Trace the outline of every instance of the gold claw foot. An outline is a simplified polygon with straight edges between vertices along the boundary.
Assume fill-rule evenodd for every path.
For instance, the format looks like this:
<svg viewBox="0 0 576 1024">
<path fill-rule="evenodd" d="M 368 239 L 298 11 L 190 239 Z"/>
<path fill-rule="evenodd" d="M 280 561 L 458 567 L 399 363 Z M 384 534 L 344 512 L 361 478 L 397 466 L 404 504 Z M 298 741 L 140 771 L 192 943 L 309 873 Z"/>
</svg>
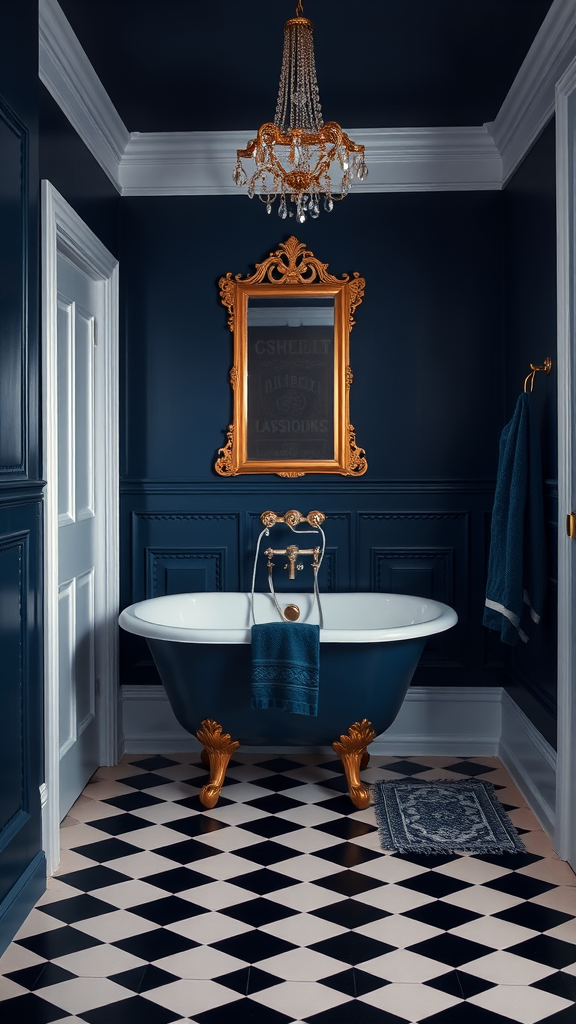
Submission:
<svg viewBox="0 0 576 1024">
<path fill-rule="evenodd" d="M 367 719 L 351 724 L 347 735 L 341 735 L 340 741 L 336 741 L 331 745 L 340 758 L 343 764 L 347 780 L 350 799 L 357 808 L 362 809 L 368 806 L 370 799 L 369 790 L 361 783 L 359 772 L 368 762 L 369 756 L 366 751 L 366 747 L 371 743 L 375 736 L 375 732 Z"/>
<path fill-rule="evenodd" d="M 207 759 L 209 763 L 210 777 L 209 781 L 202 789 L 200 795 L 200 802 L 208 809 L 213 808 L 217 803 L 224 780 L 230 758 L 239 746 L 239 741 L 232 741 L 229 734 L 223 734 L 221 725 L 213 720 L 206 719 L 201 722 L 201 727 L 197 732 L 197 737 L 204 746 L 201 756 L 203 763 Z"/>
</svg>

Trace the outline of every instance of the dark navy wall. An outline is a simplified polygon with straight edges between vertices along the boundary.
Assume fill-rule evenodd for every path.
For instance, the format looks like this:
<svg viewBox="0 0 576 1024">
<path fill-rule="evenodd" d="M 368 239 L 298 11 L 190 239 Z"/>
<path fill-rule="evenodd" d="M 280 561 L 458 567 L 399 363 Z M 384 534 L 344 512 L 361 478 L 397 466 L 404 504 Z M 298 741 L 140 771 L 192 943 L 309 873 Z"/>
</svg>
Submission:
<svg viewBox="0 0 576 1024">
<path fill-rule="evenodd" d="M 118 224 L 120 196 L 115 187 L 88 150 L 46 88 L 38 82 L 39 96 L 40 158 L 40 178 L 48 180 L 67 201 L 110 251 L 118 258 Z"/>
<path fill-rule="evenodd" d="M 45 862 L 41 847 L 40 786 L 43 780 L 43 698 L 41 648 L 41 541 L 42 485 L 40 477 L 38 281 L 38 240 L 37 3 L 33 0 L 6 0 L 2 7 L 0 39 L 0 575 L 0 954 L 41 893 L 45 883 Z"/>
<path fill-rule="evenodd" d="M 124 198 L 120 203 L 122 284 L 125 325 L 125 388 L 122 499 L 122 602 L 183 589 L 247 589 L 261 510 L 325 510 L 329 553 L 321 586 L 328 590 L 370 589 L 420 593 L 453 603 L 461 617 L 458 627 L 429 646 L 417 682 L 467 684 L 499 682 L 499 653 L 481 626 L 488 521 L 503 411 L 503 326 L 501 193 L 451 193 L 356 195 L 297 231 L 243 196 L 196 198 Z M 211 469 L 232 413 L 228 378 L 233 345 L 218 294 L 217 279 L 228 270 L 245 275 L 293 231 L 336 275 L 357 270 L 366 278 L 366 293 L 351 338 L 350 360 L 355 377 L 351 392 L 351 419 L 368 458 L 368 473 L 356 481 L 337 476 L 282 480 L 274 475 L 221 479 Z M 154 681 L 144 645 L 123 636 L 123 682 Z"/>
<path fill-rule="evenodd" d="M 547 355 L 555 364 L 549 377 L 542 373 L 537 374 L 533 394 L 533 408 L 540 424 L 545 493 L 546 536 L 541 539 L 548 552 L 548 588 L 542 623 L 528 646 L 519 644 L 511 653 L 508 665 L 509 692 L 551 743 L 556 744 L 557 560 L 558 509 L 557 504 L 557 459 L 556 282 L 555 127 L 552 120 L 516 173 L 504 193 L 506 330 L 505 389 L 506 419 L 512 415 L 515 402 L 531 363 L 541 365 Z"/>
</svg>

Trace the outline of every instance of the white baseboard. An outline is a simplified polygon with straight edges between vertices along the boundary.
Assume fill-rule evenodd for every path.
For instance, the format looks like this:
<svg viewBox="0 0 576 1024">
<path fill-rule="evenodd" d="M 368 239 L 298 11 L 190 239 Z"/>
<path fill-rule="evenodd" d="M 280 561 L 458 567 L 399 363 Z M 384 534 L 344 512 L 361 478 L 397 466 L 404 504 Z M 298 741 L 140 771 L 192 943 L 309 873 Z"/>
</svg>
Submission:
<svg viewBox="0 0 576 1024">
<path fill-rule="evenodd" d="M 529 805 L 545 830 L 554 837 L 556 822 L 556 753 L 509 695 L 503 690 L 502 695 L 502 727 L 498 754 L 501 760 L 526 798 Z"/>
<path fill-rule="evenodd" d="M 373 753 L 408 755 L 427 754 L 470 755 L 497 755 L 501 729 L 501 689 L 497 687 L 413 687 L 409 691 L 394 724 L 371 745 Z M 198 741 L 183 729 L 176 720 L 162 686 L 124 686 L 122 690 L 124 749 L 126 753 L 161 753 L 201 749 Z M 343 730 L 352 723 L 342 723 Z M 276 749 L 272 742 L 266 749 Z"/>
</svg>

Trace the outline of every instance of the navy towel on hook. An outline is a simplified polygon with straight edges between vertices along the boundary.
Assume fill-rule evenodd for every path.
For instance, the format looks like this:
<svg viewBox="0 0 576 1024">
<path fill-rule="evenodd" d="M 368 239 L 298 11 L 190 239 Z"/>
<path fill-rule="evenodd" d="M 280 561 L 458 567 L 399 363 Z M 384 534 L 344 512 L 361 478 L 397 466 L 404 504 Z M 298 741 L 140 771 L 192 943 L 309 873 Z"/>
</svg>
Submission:
<svg viewBox="0 0 576 1024">
<path fill-rule="evenodd" d="M 318 710 L 319 666 L 319 625 L 305 623 L 270 622 L 252 625 L 251 635 L 252 651 L 252 692 L 251 707 L 257 709 L 277 709 L 304 715 L 317 716 Z"/>
<path fill-rule="evenodd" d="M 545 597 L 546 571 L 542 476 L 539 435 L 531 408 L 531 397 L 523 392 L 519 397 L 512 419 L 503 429 L 500 441 L 499 461 L 491 529 L 491 538 L 485 606 L 483 619 L 484 625 L 499 632 L 501 641 L 513 646 L 520 638 L 524 643 L 528 641 L 541 617 Z"/>
</svg>

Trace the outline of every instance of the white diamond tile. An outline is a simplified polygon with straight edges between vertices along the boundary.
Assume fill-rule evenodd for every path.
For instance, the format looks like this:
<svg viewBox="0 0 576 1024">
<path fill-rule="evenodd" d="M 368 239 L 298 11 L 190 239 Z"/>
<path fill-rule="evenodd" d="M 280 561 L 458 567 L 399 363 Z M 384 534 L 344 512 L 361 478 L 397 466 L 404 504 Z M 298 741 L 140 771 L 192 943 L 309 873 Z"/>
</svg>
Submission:
<svg viewBox="0 0 576 1024">
<path fill-rule="evenodd" d="M 107 914 L 105 914 L 82 921 L 75 922 L 74 928 L 98 939 L 102 942 L 113 942 L 159 928 L 157 924 L 148 921 L 137 915 L 124 910 L 118 910 Z"/>
<path fill-rule="evenodd" d="M 100 766 L 92 777 L 91 782 L 107 780 L 121 780 L 128 777 L 133 777 L 137 775 L 142 775 L 146 773 L 144 769 L 136 768 L 132 763 L 121 761 L 119 764 L 111 766 Z"/>
<path fill-rule="evenodd" d="M 310 882 L 303 882 L 287 888 L 268 893 L 266 899 L 276 902 L 282 905 L 301 912 L 313 911 L 343 900 L 347 898 L 340 894 L 321 887 Z"/>
<path fill-rule="evenodd" d="M 276 837 L 274 841 L 292 850 L 302 853 L 311 854 L 342 844 L 343 840 L 341 838 L 332 836 L 317 829 L 304 827 L 289 833 Z"/>
<path fill-rule="evenodd" d="M 449 933 L 465 939 L 482 944 L 496 950 L 501 950 L 530 939 L 538 935 L 538 931 L 511 923 L 495 917 L 485 916 L 451 929 Z"/>
<path fill-rule="evenodd" d="M 103 943 L 102 944 L 57 957 L 53 961 L 56 965 L 80 977 L 104 978 L 145 965 L 146 961 L 118 947 Z"/>
<path fill-rule="evenodd" d="M 533 812 L 528 808 L 524 806 L 520 806 L 507 812 L 510 819 L 516 828 L 531 830 L 540 830 L 541 826 Z M 500 790 L 497 794 L 502 803 L 509 804 L 512 802 L 504 799 L 503 794 L 505 790 Z"/>
<path fill-rule="evenodd" d="M 206 815 L 227 825 L 240 826 L 267 816 L 265 811 L 249 805 L 244 805 L 240 803 L 235 803 L 220 807 L 218 806 L 206 813 Z"/>
<path fill-rule="evenodd" d="M 292 769 L 284 773 L 287 777 L 299 782 L 303 785 L 321 785 L 324 780 L 335 778 L 338 773 L 332 770 L 324 768 L 319 765 L 306 765 L 296 769 Z"/>
<path fill-rule="evenodd" d="M 187 1022 L 193 1021 L 193 1016 L 220 1006 L 226 1007 L 241 998 L 240 994 L 236 993 L 232 990 L 211 980 L 180 980 L 141 994 L 146 999 L 173 1012 L 182 1014 Z M 225 1011 L 233 1019 L 233 1007 Z"/>
<path fill-rule="evenodd" d="M 519 869 L 518 873 L 526 875 L 533 878 L 545 881 L 557 886 L 576 887 L 576 876 L 568 864 L 555 858 L 545 858 L 525 867 Z"/>
<path fill-rule="evenodd" d="M 224 914 L 216 911 L 209 911 L 165 926 L 167 930 L 183 936 L 201 944 L 214 944 L 223 940 L 251 930 L 251 927 Z"/>
<path fill-rule="evenodd" d="M 387 911 L 392 914 L 401 914 L 434 901 L 434 897 L 394 884 L 390 884 L 356 895 L 356 899 L 378 909 Z"/>
<path fill-rule="evenodd" d="M 521 836 L 527 851 L 535 855 L 554 859 L 558 859 L 552 845 L 552 841 L 549 835 L 542 830 L 527 832 Z"/>
<path fill-rule="evenodd" d="M 176 803 L 169 801 L 159 803 L 140 808 L 131 812 L 135 816 L 140 818 L 153 824 L 168 824 L 174 821 L 174 826 L 177 830 L 177 823 L 182 819 L 196 816 L 198 812 Z"/>
<path fill-rule="evenodd" d="M 132 879 L 97 889 L 97 898 L 120 909 L 126 909 L 159 899 L 165 898 L 167 894 L 165 890 L 141 880 Z"/>
<path fill-rule="evenodd" d="M 179 897 L 210 910 L 221 910 L 255 898 L 255 894 L 241 887 L 226 881 L 215 881 L 180 892 Z"/>
<path fill-rule="evenodd" d="M 90 782 L 83 791 L 82 796 L 89 799 L 102 801 L 111 799 L 116 797 L 125 796 L 134 792 L 133 788 L 118 781 L 114 780 L 103 780 Z"/>
<path fill-rule="evenodd" d="M 179 781 L 171 781 L 167 779 L 166 783 L 151 787 L 146 790 L 147 794 L 161 800 L 172 801 L 187 799 L 198 794 L 200 786 L 188 785 Z"/>
<path fill-rule="evenodd" d="M 0 975 L 0 1003 L 6 1000 L 15 998 L 19 996 L 27 994 L 28 990 L 10 979 Z M 2 1015 L 0 1008 L 0 1016 Z"/>
<path fill-rule="evenodd" d="M 354 931 L 376 940 L 398 948 L 405 948 L 434 937 L 442 933 L 442 929 L 437 928 L 398 914 L 394 914 L 387 917 L 359 927 Z"/>
<path fill-rule="evenodd" d="M 78 977 L 53 985 L 45 987 L 41 990 L 43 998 L 71 1014 L 79 1014 L 112 1003 L 116 1003 L 122 1000 L 133 996 L 133 992 L 106 978 Z"/>
<path fill-rule="evenodd" d="M 246 783 L 273 777 L 274 773 L 255 764 L 251 765 L 247 764 L 244 764 L 228 768 L 226 775 L 227 779 L 236 779 L 244 783 Z"/>
<path fill-rule="evenodd" d="M 435 872 L 467 882 L 477 884 L 482 884 L 512 872 L 509 868 L 504 867 L 479 860 L 471 856 L 461 856 L 452 861 L 434 869 Z"/>
<path fill-rule="evenodd" d="M 254 862 L 230 852 L 223 852 L 219 854 L 210 855 L 204 859 L 195 860 L 188 865 L 194 870 L 216 880 L 228 880 L 257 870 L 261 866 Z"/>
<path fill-rule="evenodd" d="M 302 946 L 269 958 L 263 959 L 257 963 L 258 968 L 287 981 L 306 981 L 310 982 L 329 977 L 348 968 L 348 966 L 341 961 Z"/>
<path fill-rule="evenodd" d="M 234 826 L 228 826 L 230 827 L 218 829 L 212 832 L 202 835 L 194 836 L 195 840 L 204 844 L 208 847 L 218 849 L 224 852 L 233 852 L 254 845 L 263 841 L 261 837 L 243 828 Z"/>
<path fill-rule="evenodd" d="M 451 970 L 449 966 L 405 949 L 398 949 L 358 964 L 358 968 L 379 977 L 392 982 L 409 983 L 425 982 L 442 975 Z"/>
<path fill-rule="evenodd" d="M 186 763 L 180 763 L 155 770 L 154 774 L 164 777 L 173 781 L 182 781 L 204 776 L 207 771 L 203 768 L 199 768 Z"/>
<path fill-rule="evenodd" d="M 385 883 L 398 883 L 425 873 L 428 869 L 419 865 L 383 853 L 381 857 L 368 861 L 355 867 L 355 871 Z"/>
<path fill-rule="evenodd" d="M 529 986 L 504 984 L 497 986 L 470 998 L 469 1002 L 489 1011 L 522 1024 L 535 1024 L 556 1013 L 574 1005 L 568 1000 L 538 989 Z"/>
<path fill-rule="evenodd" d="M 423 984 L 392 983 L 360 997 L 361 1001 L 414 1024 L 460 1003 L 462 1000 Z"/>
<path fill-rule="evenodd" d="M 289 877 L 306 882 L 312 882 L 325 877 L 334 873 L 335 868 L 333 864 L 319 857 L 309 854 L 301 854 L 285 860 L 273 866 L 274 870 Z"/>
<path fill-rule="evenodd" d="M 460 966 L 460 970 L 491 982 L 494 984 L 507 985 L 513 980 L 514 985 L 529 985 L 554 973 L 555 969 L 520 956 L 504 951 L 497 951 Z"/>
<path fill-rule="evenodd" d="M 325 986 L 304 981 L 287 981 L 252 995 L 251 999 L 263 1005 L 280 1013 L 285 1013 L 288 1007 L 291 1016 L 306 1017 L 323 1012 L 351 1001 L 351 997 Z"/>
<path fill-rule="evenodd" d="M 576 944 L 576 919 L 572 918 L 571 920 L 567 921 L 560 925 L 552 928 L 546 931 L 546 935 L 560 940 L 566 942 Z"/>
<path fill-rule="evenodd" d="M 572 886 L 559 886 L 559 887 L 549 890 L 536 897 L 532 898 L 530 902 L 576 916 L 576 888 Z"/>
<path fill-rule="evenodd" d="M 43 963 L 46 963 L 46 958 L 38 955 L 17 943 L 12 942 L 6 949 L 0 958 L 0 974 L 7 974 Z"/>
<path fill-rule="evenodd" d="M 86 844 L 99 842 L 110 838 L 109 834 L 102 831 L 91 825 L 84 823 L 78 823 L 61 830 L 60 835 L 60 845 L 61 849 L 71 849 L 76 847 L 80 847 Z M 83 853 L 80 849 L 79 854 Z"/>
<path fill-rule="evenodd" d="M 83 855 L 72 850 L 62 849 L 61 852 L 60 863 L 55 875 L 56 878 L 71 872 L 82 870 L 95 865 L 95 861 Z"/>
<path fill-rule="evenodd" d="M 347 931 L 346 928 L 307 913 L 300 913 L 290 917 L 261 926 L 260 931 L 267 933 L 299 946 L 309 946 Z"/>
<path fill-rule="evenodd" d="M 144 851 L 139 853 L 129 855 L 106 862 L 104 865 L 131 878 L 141 878 L 168 870 L 173 869 L 175 865 L 173 860 L 150 851 Z"/>
<path fill-rule="evenodd" d="M 155 966 L 172 974 L 181 979 L 208 980 L 237 970 L 246 966 L 246 962 L 240 959 L 208 946 L 201 945 L 154 961 Z"/>
<path fill-rule="evenodd" d="M 305 804 L 279 812 L 276 816 L 291 822 L 308 827 L 312 827 L 324 824 L 342 817 L 341 815 L 325 808 L 311 804 Z"/>
<path fill-rule="evenodd" d="M 190 838 L 185 834 L 177 831 L 177 821 L 173 828 L 163 825 L 150 825 L 124 833 L 119 833 L 118 838 L 122 838 L 133 846 L 150 851 L 184 841 Z"/>
<path fill-rule="evenodd" d="M 251 800 L 256 800 L 269 795 L 270 791 L 268 791 L 259 786 L 249 782 L 243 782 L 237 781 L 225 787 L 224 793 L 227 799 L 237 802 L 247 802 Z"/>
<path fill-rule="evenodd" d="M 22 939 L 48 932 L 62 927 L 62 922 L 38 909 L 33 909 L 28 915 L 26 919 L 14 937 L 16 941 Z"/>
<path fill-rule="evenodd" d="M 84 894 L 81 890 L 69 885 L 57 877 L 48 877 L 46 890 L 36 905 L 39 908 L 78 895 Z"/>
<path fill-rule="evenodd" d="M 70 811 L 70 815 L 81 822 L 93 822 L 100 818 L 116 816 L 125 812 L 113 805 L 107 804 L 81 796 L 80 796 Z"/>
<path fill-rule="evenodd" d="M 467 888 L 441 898 L 441 902 L 445 902 L 482 915 L 491 915 L 510 908 L 523 902 L 522 898 L 481 885 L 472 885 Z"/>
</svg>

